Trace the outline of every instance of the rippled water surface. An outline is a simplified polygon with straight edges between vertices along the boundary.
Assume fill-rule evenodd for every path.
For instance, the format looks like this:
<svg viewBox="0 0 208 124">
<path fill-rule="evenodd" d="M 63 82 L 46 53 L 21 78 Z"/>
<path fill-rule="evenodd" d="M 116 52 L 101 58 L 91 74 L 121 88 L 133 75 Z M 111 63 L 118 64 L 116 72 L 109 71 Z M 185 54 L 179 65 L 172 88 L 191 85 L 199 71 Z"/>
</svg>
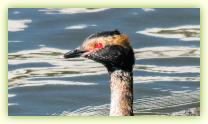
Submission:
<svg viewBox="0 0 208 124">
<path fill-rule="evenodd" d="M 198 108 L 200 103 L 199 95 L 200 93 L 200 16 L 199 9 L 91 9 L 43 9 L 9 9 L 8 31 L 9 35 L 8 40 L 9 51 L 8 56 L 8 103 L 9 115 L 108 115 L 109 111 L 110 96 L 109 83 L 109 77 L 105 68 L 100 64 L 84 58 L 77 58 L 66 60 L 60 57 L 66 52 L 80 45 L 86 37 L 93 33 L 108 30 L 118 29 L 123 33 L 128 34 L 131 40 L 134 50 L 136 58 L 136 63 L 134 69 L 134 110 L 136 114 L 167 115 L 191 108 Z"/>
</svg>

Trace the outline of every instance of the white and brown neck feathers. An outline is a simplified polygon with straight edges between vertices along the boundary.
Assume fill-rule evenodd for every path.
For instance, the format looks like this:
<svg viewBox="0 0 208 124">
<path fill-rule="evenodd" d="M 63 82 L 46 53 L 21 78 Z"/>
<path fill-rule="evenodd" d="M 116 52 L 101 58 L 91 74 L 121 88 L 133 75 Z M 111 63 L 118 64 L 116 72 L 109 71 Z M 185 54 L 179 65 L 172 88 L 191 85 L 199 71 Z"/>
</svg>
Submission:
<svg viewBox="0 0 208 124">
<path fill-rule="evenodd" d="M 110 116 L 133 116 L 133 74 L 134 73 L 121 70 L 117 70 L 112 73 L 111 74 L 111 81 L 110 85 L 111 91 L 111 99 L 110 112 Z"/>
</svg>

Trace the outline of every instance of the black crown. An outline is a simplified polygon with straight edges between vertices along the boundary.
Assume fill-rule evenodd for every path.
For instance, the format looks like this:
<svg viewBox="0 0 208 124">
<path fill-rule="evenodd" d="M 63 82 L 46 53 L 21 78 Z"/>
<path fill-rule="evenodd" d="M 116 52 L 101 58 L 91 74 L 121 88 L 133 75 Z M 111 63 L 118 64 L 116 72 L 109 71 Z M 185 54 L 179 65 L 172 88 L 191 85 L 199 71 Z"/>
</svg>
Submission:
<svg viewBox="0 0 208 124">
<path fill-rule="evenodd" d="M 90 39 L 100 37 L 104 37 L 116 35 L 120 35 L 121 33 L 116 29 L 113 31 L 105 31 L 93 34 L 87 38 Z"/>
</svg>

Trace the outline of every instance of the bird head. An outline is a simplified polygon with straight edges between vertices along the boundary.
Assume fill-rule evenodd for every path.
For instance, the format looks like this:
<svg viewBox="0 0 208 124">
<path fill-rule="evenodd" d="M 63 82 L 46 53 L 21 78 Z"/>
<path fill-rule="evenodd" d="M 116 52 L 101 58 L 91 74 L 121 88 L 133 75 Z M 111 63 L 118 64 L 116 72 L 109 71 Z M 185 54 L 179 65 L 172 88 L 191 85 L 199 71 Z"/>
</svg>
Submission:
<svg viewBox="0 0 208 124">
<path fill-rule="evenodd" d="M 113 30 L 115 31 L 109 31 L 101 32 L 94 34 L 93 34 L 86 38 L 82 45 L 79 47 L 75 49 L 64 54 L 64 58 L 69 58 L 80 57 L 80 56 L 93 60 L 102 64 L 107 68 L 109 73 L 114 72 L 112 71 L 119 70 L 132 71 L 135 59 L 133 50 L 130 43 L 128 36 L 124 34 L 122 34 L 117 30 Z"/>
</svg>

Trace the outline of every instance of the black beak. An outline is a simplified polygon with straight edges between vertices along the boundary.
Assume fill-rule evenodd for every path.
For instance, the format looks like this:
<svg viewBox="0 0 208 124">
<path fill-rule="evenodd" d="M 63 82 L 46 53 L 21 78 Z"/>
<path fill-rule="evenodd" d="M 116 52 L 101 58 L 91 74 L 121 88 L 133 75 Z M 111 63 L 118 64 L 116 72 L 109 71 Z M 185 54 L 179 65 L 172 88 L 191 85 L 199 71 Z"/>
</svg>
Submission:
<svg viewBox="0 0 208 124">
<path fill-rule="evenodd" d="M 64 58 L 71 58 L 80 57 L 83 53 L 87 52 L 79 49 L 75 49 L 75 50 L 70 51 L 64 54 Z"/>
</svg>

